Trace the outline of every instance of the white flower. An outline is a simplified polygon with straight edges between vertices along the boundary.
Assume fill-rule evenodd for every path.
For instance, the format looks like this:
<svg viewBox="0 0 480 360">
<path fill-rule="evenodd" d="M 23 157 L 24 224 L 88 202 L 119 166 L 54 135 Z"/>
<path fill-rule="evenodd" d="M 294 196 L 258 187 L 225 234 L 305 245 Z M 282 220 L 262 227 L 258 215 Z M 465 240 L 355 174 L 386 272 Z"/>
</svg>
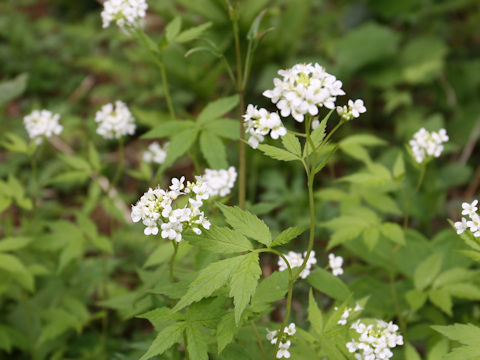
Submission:
<svg viewBox="0 0 480 360">
<path fill-rule="evenodd" d="M 345 309 L 342 315 L 340 320 L 336 323 L 338 324 L 341 325 L 346 325 L 348 320 L 349 315 L 350 317 L 350 312 L 351 310 L 352 309 L 349 308 Z"/>
<path fill-rule="evenodd" d="M 443 143 L 449 140 L 445 129 L 441 129 L 437 132 L 428 132 L 426 129 L 422 128 L 414 134 L 413 139 L 409 141 L 413 155 L 418 163 L 422 163 L 429 157 L 439 157 L 443 150 Z"/>
<path fill-rule="evenodd" d="M 143 160 L 147 163 L 152 163 L 161 164 L 165 161 L 167 154 L 167 148 L 169 144 L 170 143 L 165 143 L 163 147 L 157 142 L 154 142 L 149 145 L 147 150 L 143 153 Z"/>
<path fill-rule="evenodd" d="M 345 106 L 337 106 L 336 111 L 337 109 L 337 113 L 344 121 L 348 121 L 359 117 L 361 113 L 365 113 L 366 111 L 363 100 L 359 99 L 358 99 L 354 101 L 352 100 L 348 100 L 348 107 L 344 105 Z"/>
<path fill-rule="evenodd" d="M 104 8 L 101 14 L 103 24 L 103 28 L 107 28 L 111 22 L 115 22 L 122 29 L 126 26 L 135 27 L 139 25 L 141 19 L 145 17 L 148 6 L 145 0 L 108 0 L 104 2 Z"/>
<path fill-rule="evenodd" d="M 30 139 L 34 140 L 36 144 L 40 144 L 43 140 L 43 136 L 48 138 L 54 135 L 58 135 L 62 132 L 63 128 L 59 123 L 60 115 L 53 113 L 47 110 L 35 110 L 28 115 L 24 117 L 24 123 Z"/>
<path fill-rule="evenodd" d="M 329 254 L 329 265 L 332 270 L 333 275 L 336 276 L 343 274 L 343 270 L 342 268 L 343 262 L 343 258 L 339 256 L 337 257 L 332 253 L 333 254 Z"/>
<path fill-rule="evenodd" d="M 229 195 L 235 183 L 237 176 L 237 172 L 233 166 L 226 169 L 216 170 L 210 169 L 206 169 L 204 174 L 196 179 L 199 180 L 206 186 L 205 191 L 209 197 L 220 196 L 224 196 Z"/>
<path fill-rule="evenodd" d="M 306 114 L 314 116 L 318 114 L 319 107 L 325 107 L 331 109 L 335 107 L 336 96 L 345 94 L 341 88 L 343 84 L 332 75 L 326 72 L 323 67 L 316 63 L 314 64 L 298 64 L 289 69 L 277 71 L 281 78 L 274 78 L 274 88 L 266 91 L 262 94 L 270 99 L 276 105 L 283 117 L 291 115 L 297 122 L 303 122 Z"/>
<path fill-rule="evenodd" d="M 135 120 L 126 105 L 121 101 L 116 101 L 115 104 L 106 104 L 96 113 L 95 120 L 98 124 L 97 133 L 107 139 L 117 138 L 117 139 L 127 135 L 133 135 L 136 129 Z"/>
<path fill-rule="evenodd" d="M 302 265 L 307 254 L 306 251 L 302 258 L 302 254 L 291 251 L 288 254 L 284 255 L 290 265 L 291 269 L 298 267 Z M 305 279 L 310 274 L 311 268 L 314 263 L 315 265 L 317 261 L 315 257 L 315 252 L 311 250 L 310 256 L 306 263 L 306 266 L 300 274 L 300 278 Z M 279 257 L 278 263 L 279 271 L 285 271 L 288 267 L 282 257 Z"/>
<path fill-rule="evenodd" d="M 267 337 L 266 335 L 267 340 L 271 342 L 271 344 L 276 344 L 277 340 L 277 331 L 271 331 L 267 329 Z"/>
<path fill-rule="evenodd" d="M 392 323 L 393 322 L 387 323 L 380 320 L 376 320 L 376 324 L 372 324 L 366 325 L 358 320 L 350 327 L 358 333 L 358 342 L 354 339 L 353 339 L 345 345 L 350 353 L 354 353 L 356 359 L 382 360 L 389 359 L 393 356 L 391 349 L 399 345 L 403 345 L 403 337 L 397 334 L 398 326 Z"/>
<path fill-rule="evenodd" d="M 155 235 L 160 232 L 161 238 L 172 240 L 179 242 L 182 240 L 182 235 L 187 229 L 191 229 L 197 234 L 201 234 L 200 226 L 207 230 L 210 228 L 210 222 L 205 218 L 204 214 L 200 209 L 203 204 L 203 200 L 209 197 L 204 194 L 198 195 L 193 189 L 199 190 L 205 187 L 198 179 L 196 183 L 189 183 L 186 189 L 184 184 L 185 178 L 183 175 L 180 179 L 174 178 L 168 190 L 164 190 L 159 188 L 153 189 L 149 189 L 137 202 L 132 208 L 131 213 L 132 222 L 137 222 L 141 221 L 145 226 L 144 231 L 145 235 Z M 175 208 L 174 201 L 181 196 L 189 196 L 188 200 L 184 206 Z"/>
<path fill-rule="evenodd" d="M 457 233 L 457 234 L 461 234 L 466 230 L 468 229 L 468 223 L 466 219 L 462 217 L 461 221 L 459 222 L 455 222 L 454 226 L 455 226 Z"/>
<path fill-rule="evenodd" d="M 245 132 L 251 135 L 248 142 L 253 148 L 257 148 L 259 143 L 264 142 L 264 137 L 270 133 L 271 139 L 277 139 L 282 136 L 286 135 L 287 132 L 281 121 L 280 116 L 276 113 L 272 113 L 263 108 L 259 109 L 251 104 L 248 104 L 246 113 L 243 116 L 246 127 Z"/>
<path fill-rule="evenodd" d="M 296 333 L 296 327 L 294 323 L 290 323 L 287 327 L 284 328 L 284 332 L 289 335 L 292 336 Z"/>
<path fill-rule="evenodd" d="M 478 200 L 474 200 L 471 204 L 464 202 L 462 205 L 463 210 L 462 211 L 462 215 L 465 215 L 472 216 L 476 213 L 478 209 L 477 204 L 478 204 Z"/>
<path fill-rule="evenodd" d="M 291 342 L 290 341 L 286 341 L 285 343 L 280 342 L 279 344 L 279 348 L 277 352 L 276 357 L 277 359 L 286 358 L 290 358 L 290 354 L 288 350 L 291 344 Z"/>
</svg>

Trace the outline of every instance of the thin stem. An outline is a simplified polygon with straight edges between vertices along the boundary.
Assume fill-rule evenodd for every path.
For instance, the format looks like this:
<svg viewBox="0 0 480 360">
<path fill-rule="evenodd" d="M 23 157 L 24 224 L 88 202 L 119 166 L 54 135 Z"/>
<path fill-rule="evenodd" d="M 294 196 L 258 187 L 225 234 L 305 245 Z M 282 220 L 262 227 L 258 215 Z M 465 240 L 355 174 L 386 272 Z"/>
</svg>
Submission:
<svg viewBox="0 0 480 360">
<path fill-rule="evenodd" d="M 169 268 L 170 281 L 173 283 L 174 281 L 174 264 L 175 260 L 178 250 L 179 245 L 175 240 L 171 240 L 171 242 L 174 248 L 174 251 L 170 259 Z"/>
<path fill-rule="evenodd" d="M 267 359 L 265 354 L 263 344 L 260 335 L 256 326 L 253 320 L 251 321 L 250 322 L 252 327 L 255 333 L 260 350 L 262 357 L 263 360 L 265 360 Z"/>
<path fill-rule="evenodd" d="M 246 87 L 250 73 L 252 63 L 253 51 L 253 41 L 249 41 L 248 43 L 247 52 L 245 60 L 244 72 L 243 77 L 243 81 L 240 87 L 244 90 Z"/>
<path fill-rule="evenodd" d="M 417 181 L 417 183 L 414 191 L 411 197 L 406 196 L 405 205 L 405 210 L 403 227 L 405 231 L 408 228 L 409 218 L 410 213 L 411 201 L 418 192 L 420 188 L 424 178 L 426 170 L 426 164 L 422 164 L 420 171 L 420 175 Z"/>
<path fill-rule="evenodd" d="M 185 346 L 185 360 L 189 360 L 188 346 L 188 342 L 187 338 L 186 329 L 183 333 L 183 335 Z"/>
<path fill-rule="evenodd" d="M 237 8 L 229 6 L 230 10 L 230 17 L 232 21 L 233 30 L 235 46 L 236 64 L 236 73 L 237 77 L 236 82 L 236 90 L 239 96 L 239 105 L 238 109 L 239 113 L 240 129 L 239 156 L 239 186 L 238 199 L 240 209 L 245 209 L 246 193 L 246 153 L 244 140 L 245 134 L 244 125 L 242 116 L 245 108 L 244 91 L 242 73 L 242 58 L 240 44 Z"/>
<path fill-rule="evenodd" d="M 111 184 L 112 187 L 116 187 L 120 178 L 121 174 L 123 173 L 125 162 L 124 140 L 125 139 L 121 138 L 120 137 L 119 142 L 119 150 L 118 148 L 119 156 L 119 160 L 116 171 L 115 175 Z"/>
<path fill-rule="evenodd" d="M 145 34 L 141 28 L 136 31 L 136 32 L 143 45 L 148 51 L 153 61 L 157 66 L 159 68 L 162 80 L 162 85 L 164 89 L 168 110 L 171 118 L 175 119 L 176 117 L 169 89 L 167 77 L 164 64 L 161 60 L 161 54 L 159 49 L 152 49 L 151 43 L 154 42 Z"/>
</svg>

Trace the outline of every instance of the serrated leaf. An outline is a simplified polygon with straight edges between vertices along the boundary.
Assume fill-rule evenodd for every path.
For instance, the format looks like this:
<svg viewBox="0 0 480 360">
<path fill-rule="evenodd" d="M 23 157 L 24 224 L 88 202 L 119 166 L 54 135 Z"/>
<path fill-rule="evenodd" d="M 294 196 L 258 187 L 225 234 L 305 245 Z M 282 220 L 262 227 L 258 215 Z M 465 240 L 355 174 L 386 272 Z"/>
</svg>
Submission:
<svg viewBox="0 0 480 360">
<path fill-rule="evenodd" d="M 74 169 L 86 172 L 87 174 L 91 173 L 91 167 L 89 163 L 84 159 L 78 156 L 68 156 L 60 154 L 59 156 L 63 162 L 67 164 Z"/>
<path fill-rule="evenodd" d="M 141 138 L 148 139 L 154 138 L 158 138 L 170 136 L 177 134 L 189 129 L 196 127 L 195 123 L 191 121 L 185 120 L 171 120 L 162 123 L 141 136 Z"/>
<path fill-rule="evenodd" d="M 308 315 L 308 319 L 311 325 L 314 330 L 318 335 L 319 336 L 321 336 L 323 332 L 323 317 L 321 312 L 313 296 L 312 289 L 310 289 L 309 296 Z"/>
<path fill-rule="evenodd" d="M 218 352 L 219 354 L 224 350 L 226 346 L 232 342 L 236 332 L 239 331 L 235 324 L 235 316 L 233 312 L 229 312 L 223 316 L 220 322 L 218 323 L 217 332 L 216 331 L 217 336 Z"/>
<path fill-rule="evenodd" d="M 452 296 L 456 298 L 466 299 L 471 300 L 480 300 L 480 288 L 474 284 L 468 283 L 457 283 L 453 284 L 448 284 L 441 289 L 448 292 Z"/>
<path fill-rule="evenodd" d="M 296 238 L 308 229 L 308 227 L 291 227 L 281 232 L 273 241 L 270 246 L 273 247 L 282 245 L 286 244 L 292 240 Z"/>
<path fill-rule="evenodd" d="M 198 327 L 189 325 L 186 330 L 187 342 L 187 348 L 189 356 L 192 360 L 208 360 L 208 346 L 204 334 L 200 331 Z"/>
<path fill-rule="evenodd" d="M 186 322 L 179 322 L 171 325 L 165 328 L 161 331 L 159 333 L 153 341 L 147 352 L 139 360 L 145 360 L 149 359 L 154 356 L 162 354 L 173 345 L 182 341 L 183 333 L 186 327 Z"/>
<path fill-rule="evenodd" d="M 168 42 L 170 43 L 174 41 L 176 37 L 179 33 L 181 29 L 182 24 L 182 20 L 180 16 L 177 16 L 166 26 L 165 31 L 165 35 Z"/>
<path fill-rule="evenodd" d="M 281 272 L 277 271 L 272 274 L 260 282 L 254 295 L 251 302 L 251 307 L 252 311 L 258 312 L 262 312 L 269 307 L 270 304 L 276 301 L 283 299 L 288 290 L 289 275 L 287 271 L 283 271 Z"/>
<path fill-rule="evenodd" d="M 229 225 L 244 235 L 261 243 L 269 247 L 272 241 L 270 231 L 266 224 L 256 216 L 245 210 L 243 210 L 238 207 L 231 207 L 218 203 L 217 204 L 225 217 Z"/>
<path fill-rule="evenodd" d="M 205 126 L 206 130 L 217 135 L 218 136 L 234 140 L 238 140 L 240 137 L 240 125 L 237 120 L 227 119 L 219 119 L 207 123 Z"/>
<path fill-rule="evenodd" d="M 15 280 L 21 284 L 26 290 L 33 291 L 34 287 L 34 278 L 22 262 L 15 256 L 8 254 L 0 254 L 0 268 L 10 273 L 15 276 Z"/>
<path fill-rule="evenodd" d="M 190 28 L 182 32 L 175 38 L 175 42 L 180 43 L 187 42 L 197 38 L 201 36 L 204 31 L 209 28 L 212 24 L 211 22 L 207 22 L 198 26 Z"/>
<path fill-rule="evenodd" d="M 431 302 L 447 314 L 447 315 L 452 316 L 452 307 L 453 305 L 451 296 L 446 290 L 442 289 L 433 289 L 428 292 L 428 296 Z"/>
<path fill-rule="evenodd" d="M 197 278 L 190 284 L 187 292 L 180 300 L 173 309 L 173 311 L 177 311 L 192 303 L 212 295 L 214 291 L 215 291 L 227 284 L 231 274 L 242 260 L 242 256 L 239 256 L 214 262 L 199 272 Z"/>
<path fill-rule="evenodd" d="M 423 292 L 421 292 L 415 289 L 412 289 L 405 293 L 405 298 L 413 311 L 416 311 L 422 307 L 425 303 L 427 299 L 427 294 Z"/>
<path fill-rule="evenodd" d="M 287 134 L 281 137 L 282 143 L 285 148 L 285 149 L 298 156 L 301 156 L 301 145 L 299 139 L 294 135 L 290 133 L 287 133 Z"/>
<path fill-rule="evenodd" d="M 0 252 L 5 252 L 9 251 L 16 250 L 26 247 L 33 239 L 29 237 L 24 237 L 18 236 L 20 237 L 8 237 L 1 240 L 0 241 Z"/>
<path fill-rule="evenodd" d="M 260 144 L 257 148 L 261 151 L 266 155 L 276 160 L 284 161 L 288 161 L 299 160 L 298 156 L 291 153 L 290 152 L 277 147 L 265 144 Z"/>
<path fill-rule="evenodd" d="M 442 334 L 451 340 L 456 341 L 462 344 L 467 345 L 479 345 L 480 333 L 480 328 L 472 324 L 457 324 L 452 325 L 448 326 L 440 326 L 436 325 L 432 327 L 434 330 Z"/>
<path fill-rule="evenodd" d="M 439 273 L 442 267 L 443 261 L 443 253 L 437 253 L 430 256 L 418 265 L 414 273 L 414 280 L 415 288 L 421 291 L 428 287 L 433 281 Z"/>
<path fill-rule="evenodd" d="M 141 318 L 146 319 L 154 326 L 157 331 L 161 331 L 164 328 L 169 325 L 173 322 L 176 322 L 183 319 L 183 315 L 179 313 L 173 313 L 170 308 L 165 307 L 161 307 L 136 316 L 137 318 Z"/>
<path fill-rule="evenodd" d="M 25 90 L 27 86 L 28 78 L 28 74 L 24 73 L 15 77 L 14 79 L 6 81 L 2 81 L 0 84 L 0 106 L 2 106 L 11 100 L 21 95 Z"/>
<path fill-rule="evenodd" d="M 326 270 L 321 268 L 316 268 L 307 278 L 307 282 L 313 287 L 319 291 L 324 293 L 329 296 L 340 301 L 344 301 L 351 295 L 350 291 L 343 281 Z"/>
<path fill-rule="evenodd" d="M 259 278 L 262 272 L 259 263 L 259 258 L 258 253 L 251 253 L 243 256 L 234 272 L 233 270 L 230 285 L 230 296 L 233 296 L 235 309 L 235 321 L 238 327 L 243 311 L 249 303 L 251 298 L 255 292 Z"/>
<path fill-rule="evenodd" d="M 395 223 L 391 223 L 387 222 L 388 223 L 384 223 L 380 226 L 380 230 L 383 235 L 388 239 L 397 244 L 402 245 L 406 245 L 404 232 L 401 226 Z"/>
<path fill-rule="evenodd" d="M 198 128 L 194 128 L 185 130 L 178 134 L 172 137 L 168 149 L 166 158 L 161 168 L 164 169 L 170 165 L 176 160 L 187 152 L 196 140 L 198 132 Z"/>
<path fill-rule="evenodd" d="M 404 177 L 405 173 L 405 165 L 402 153 L 399 153 L 394 164 L 393 169 L 393 175 L 394 177 L 397 181 L 402 179 Z"/>
<path fill-rule="evenodd" d="M 317 128 L 312 132 L 310 136 L 313 143 L 316 149 L 319 146 L 325 137 L 326 133 L 326 128 L 328 120 L 328 119 L 332 113 L 332 111 L 330 111 L 326 117 L 322 120 Z M 310 143 L 306 140 L 303 152 L 303 157 L 309 156 L 312 152 L 312 151 Z"/>
<path fill-rule="evenodd" d="M 225 227 L 220 227 L 213 225 L 208 231 L 204 231 L 201 235 L 191 234 L 185 234 L 184 237 L 187 241 L 193 244 L 212 252 L 222 254 L 239 253 L 251 250 L 253 250 L 253 247 L 249 240 L 240 233 Z"/>
<path fill-rule="evenodd" d="M 239 99 L 238 95 L 222 98 L 208 104 L 201 112 L 198 116 L 197 119 L 198 124 L 205 124 L 211 121 L 219 119 L 230 111 L 236 106 L 238 105 Z"/>
<path fill-rule="evenodd" d="M 200 138 L 200 147 L 203 155 L 207 161 L 210 168 L 217 169 L 224 169 L 228 167 L 225 145 L 219 137 L 207 131 L 202 131 Z"/>
</svg>

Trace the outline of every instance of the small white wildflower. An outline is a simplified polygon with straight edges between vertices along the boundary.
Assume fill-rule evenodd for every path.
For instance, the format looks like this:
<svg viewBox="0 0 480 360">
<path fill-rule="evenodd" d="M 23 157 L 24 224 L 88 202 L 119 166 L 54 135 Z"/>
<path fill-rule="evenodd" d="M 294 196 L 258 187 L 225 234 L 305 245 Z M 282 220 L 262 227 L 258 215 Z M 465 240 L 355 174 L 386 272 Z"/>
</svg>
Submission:
<svg viewBox="0 0 480 360">
<path fill-rule="evenodd" d="M 143 160 L 147 163 L 152 163 L 161 164 L 165 161 L 167 154 L 167 150 L 169 143 L 165 143 L 162 147 L 158 142 L 154 142 L 149 145 L 147 149 L 143 154 Z"/>
<path fill-rule="evenodd" d="M 457 233 L 457 234 L 461 234 L 468 229 L 468 224 L 467 219 L 462 217 L 461 221 L 459 222 L 455 222 L 454 226 L 455 226 Z"/>
<path fill-rule="evenodd" d="M 345 309 L 342 315 L 340 320 L 336 323 L 339 325 L 346 325 L 348 320 L 348 318 L 350 315 L 351 308 L 346 308 L 348 309 Z"/>
<path fill-rule="evenodd" d="M 268 328 L 267 330 L 267 334 L 266 336 L 267 340 L 271 342 L 271 344 L 276 344 L 277 340 L 277 330 L 271 331 Z"/>
<path fill-rule="evenodd" d="M 290 353 L 288 350 L 290 347 L 291 343 L 290 341 L 286 341 L 285 343 L 280 342 L 279 344 L 279 348 L 277 352 L 276 357 L 277 359 L 286 358 L 290 358 Z"/>
<path fill-rule="evenodd" d="M 127 26 L 131 27 L 135 27 L 139 25 L 141 20 L 145 17 L 148 6 L 145 0 L 108 0 L 104 2 L 104 8 L 101 14 L 103 24 L 103 28 L 107 28 L 114 21 L 119 27 L 123 29 Z"/>
<path fill-rule="evenodd" d="M 53 113 L 47 110 L 35 110 L 28 115 L 24 117 L 24 124 L 29 136 L 37 145 L 43 142 L 43 137 L 49 138 L 53 135 L 58 135 L 62 132 L 63 128 L 59 123 L 60 115 Z"/>
<path fill-rule="evenodd" d="M 473 216 L 478 210 L 477 203 L 478 205 L 478 200 L 474 200 L 471 204 L 464 202 L 462 205 L 463 210 L 462 211 L 462 215 L 464 215 Z"/>
<path fill-rule="evenodd" d="M 287 132 L 285 127 L 284 127 L 278 114 L 269 112 L 263 108 L 259 109 L 251 104 L 249 104 L 245 115 L 243 115 L 246 127 L 245 132 L 250 135 L 248 142 L 253 148 L 257 148 L 259 143 L 263 142 L 265 136 L 269 134 L 272 139 L 277 139 L 282 136 L 286 135 Z"/>
<path fill-rule="evenodd" d="M 445 129 L 442 129 L 437 132 L 428 132 L 426 129 L 422 128 L 414 134 L 413 139 L 409 143 L 411 147 L 412 152 L 417 162 L 420 163 L 424 162 L 428 157 L 439 157 L 442 152 L 444 148 L 442 144 L 449 140 Z"/>
<path fill-rule="evenodd" d="M 361 113 L 365 113 L 367 109 L 364 105 L 364 104 L 363 100 L 359 99 L 358 99 L 354 101 L 352 100 L 348 100 L 348 107 L 346 106 L 338 106 L 337 109 L 337 113 L 344 121 L 348 121 L 359 117 Z"/>
<path fill-rule="evenodd" d="M 97 133 L 107 139 L 117 138 L 118 139 L 124 136 L 134 134 L 136 128 L 135 121 L 126 104 L 121 101 L 116 101 L 115 104 L 106 104 L 96 113 L 95 120 L 98 124 Z"/>
<path fill-rule="evenodd" d="M 196 179 L 207 185 L 205 190 L 209 197 L 220 196 L 224 196 L 229 195 L 235 183 L 237 177 L 237 173 L 235 168 L 232 166 L 227 169 L 214 170 L 212 169 L 206 169 L 204 174 Z"/>
<path fill-rule="evenodd" d="M 336 257 L 333 253 L 331 254 L 329 254 L 329 265 L 332 270 L 333 275 L 336 276 L 343 274 L 343 270 L 342 268 L 343 262 L 343 258 L 340 256 Z"/>
<path fill-rule="evenodd" d="M 302 254 L 291 251 L 288 254 L 284 255 L 290 265 L 291 269 L 298 267 L 302 265 L 307 254 L 307 251 L 302 258 Z M 310 256 L 306 263 L 306 266 L 300 274 L 300 278 L 305 279 L 310 274 L 312 265 L 316 264 L 317 262 L 314 251 L 311 251 Z M 288 267 L 282 257 L 279 257 L 278 263 L 279 271 L 285 271 Z"/>
<path fill-rule="evenodd" d="M 296 327 L 294 323 L 290 323 L 287 327 L 284 328 L 284 332 L 289 335 L 292 336 L 296 333 Z"/>
</svg>

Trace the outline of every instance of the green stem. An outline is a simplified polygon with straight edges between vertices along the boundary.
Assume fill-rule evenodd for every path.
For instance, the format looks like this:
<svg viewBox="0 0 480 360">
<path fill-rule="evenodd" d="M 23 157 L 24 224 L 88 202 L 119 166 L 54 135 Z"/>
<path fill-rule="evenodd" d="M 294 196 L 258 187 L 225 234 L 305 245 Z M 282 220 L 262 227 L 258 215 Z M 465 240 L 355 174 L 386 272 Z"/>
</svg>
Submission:
<svg viewBox="0 0 480 360">
<path fill-rule="evenodd" d="M 144 33 L 142 29 L 138 29 L 136 32 L 143 45 L 148 51 L 153 61 L 157 66 L 159 68 L 162 80 L 162 86 L 163 86 L 168 109 L 171 119 L 176 119 L 176 116 L 170 94 L 166 72 L 164 64 L 161 60 L 161 54 L 159 49 L 152 49 L 150 44 L 154 42 Z"/>
<path fill-rule="evenodd" d="M 255 333 L 260 350 L 262 357 L 263 360 L 265 360 L 267 359 L 265 353 L 262 341 L 260 335 L 256 326 L 253 320 L 249 322 L 250 323 Z"/>
<path fill-rule="evenodd" d="M 189 360 L 188 346 L 188 342 L 187 337 L 186 330 L 184 330 L 183 335 L 185 347 L 185 360 Z"/>
<path fill-rule="evenodd" d="M 174 281 L 174 264 L 175 260 L 178 250 L 179 245 L 175 240 L 171 240 L 172 244 L 174 248 L 174 251 L 170 259 L 169 268 L 170 281 L 173 283 Z"/>
<path fill-rule="evenodd" d="M 242 59 L 239 35 L 238 16 L 237 9 L 229 5 L 230 17 L 232 22 L 235 46 L 236 66 L 236 90 L 239 96 L 239 107 L 238 107 L 240 126 L 239 159 L 239 178 L 238 182 L 239 184 L 238 201 L 240 209 L 245 209 L 246 193 L 246 152 L 244 140 L 245 134 L 243 118 L 242 116 L 244 112 L 245 107 L 243 79 L 242 76 Z"/>
<path fill-rule="evenodd" d="M 112 182 L 112 187 L 116 187 L 120 178 L 121 174 L 123 173 L 125 162 L 124 140 L 125 139 L 121 138 L 120 137 L 119 142 L 119 150 L 118 148 L 119 156 L 119 160 L 116 171 L 115 175 Z"/>
</svg>

